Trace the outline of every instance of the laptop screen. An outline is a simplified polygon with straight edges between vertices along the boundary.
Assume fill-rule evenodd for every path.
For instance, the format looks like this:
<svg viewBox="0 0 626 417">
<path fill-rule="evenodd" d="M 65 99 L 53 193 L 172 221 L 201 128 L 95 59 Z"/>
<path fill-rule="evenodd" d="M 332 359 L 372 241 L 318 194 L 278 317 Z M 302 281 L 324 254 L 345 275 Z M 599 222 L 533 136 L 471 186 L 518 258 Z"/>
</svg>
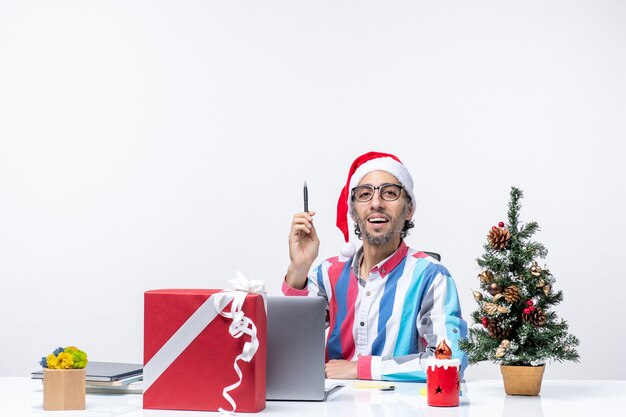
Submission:
<svg viewBox="0 0 626 417">
<path fill-rule="evenodd" d="M 267 400 L 299 400 L 320 401 L 325 399 L 325 331 L 326 301 L 321 297 L 279 296 L 269 296 L 267 308 L 268 319 L 267 366 Z"/>
</svg>

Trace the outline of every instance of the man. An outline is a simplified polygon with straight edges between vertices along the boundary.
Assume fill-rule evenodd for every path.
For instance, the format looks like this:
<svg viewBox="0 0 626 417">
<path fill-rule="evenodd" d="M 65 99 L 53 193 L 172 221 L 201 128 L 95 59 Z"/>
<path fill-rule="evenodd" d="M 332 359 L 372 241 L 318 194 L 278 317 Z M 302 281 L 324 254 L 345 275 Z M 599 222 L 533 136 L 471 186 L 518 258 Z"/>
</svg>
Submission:
<svg viewBox="0 0 626 417">
<path fill-rule="evenodd" d="M 353 163 L 338 202 L 337 225 L 349 242 L 347 213 L 355 223 L 355 233 L 364 243 L 356 254 L 353 246 L 348 243 L 342 248 L 340 256 L 325 260 L 309 274 L 310 269 L 318 254 L 320 243 L 313 223 L 314 211 L 294 214 L 289 239 L 290 264 L 283 285 L 285 295 L 323 296 L 328 302 L 328 324 L 326 377 L 342 379 L 372 379 L 406 381 L 425 381 L 428 358 L 432 356 L 438 342 L 445 339 L 452 349 L 454 357 L 461 359 L 463 369 L 467 363 L 466 355 L 457 348 L 457 340 L 466 336 L 467 326 L 462 318 L 456 287 L 447 269 L 430 256 L 407 247 L 403 239 L 413 224 L 411 220 L 415 209 L 412 176 L 396 156 L 384 153 L 370 152 L 357 158 Z"/>
</svg>

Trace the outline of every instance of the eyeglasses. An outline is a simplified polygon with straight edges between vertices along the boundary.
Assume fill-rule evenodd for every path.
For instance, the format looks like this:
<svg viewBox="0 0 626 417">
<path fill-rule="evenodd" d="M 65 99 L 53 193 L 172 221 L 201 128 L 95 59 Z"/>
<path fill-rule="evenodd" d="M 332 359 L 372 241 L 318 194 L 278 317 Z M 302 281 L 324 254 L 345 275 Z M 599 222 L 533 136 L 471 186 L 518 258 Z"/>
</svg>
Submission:
<svg viewBox="0 0 626 417">
<path fill-rule="evenodd" d="M 382 200 L 389 201 L 397 201 L 401 194 L 403 189 L 402 185 L 387 183 L 376 187 L 369 185 L 363 185 L 352 188 L 352 194 L 354 199 L 359 202 L 369 202 L 373 197 L 376 190 L 379 190 L 379 194 Z"/>
</svg>

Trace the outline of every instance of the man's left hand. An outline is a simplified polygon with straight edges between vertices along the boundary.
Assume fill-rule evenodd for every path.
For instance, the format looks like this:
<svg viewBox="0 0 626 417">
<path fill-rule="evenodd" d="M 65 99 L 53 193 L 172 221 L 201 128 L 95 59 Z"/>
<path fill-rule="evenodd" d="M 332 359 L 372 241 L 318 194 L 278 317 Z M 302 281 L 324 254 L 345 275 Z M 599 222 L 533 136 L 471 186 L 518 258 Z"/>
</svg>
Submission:
<svg viewBox="0 0 626 417">
<path fill-rule="evenodd" d="M 357 379 L 358 375 L 357 370 L 357 361 L 339 360 L 330 360 L 325 366 L 326 377 L 330 379 Z"/>
</svg>

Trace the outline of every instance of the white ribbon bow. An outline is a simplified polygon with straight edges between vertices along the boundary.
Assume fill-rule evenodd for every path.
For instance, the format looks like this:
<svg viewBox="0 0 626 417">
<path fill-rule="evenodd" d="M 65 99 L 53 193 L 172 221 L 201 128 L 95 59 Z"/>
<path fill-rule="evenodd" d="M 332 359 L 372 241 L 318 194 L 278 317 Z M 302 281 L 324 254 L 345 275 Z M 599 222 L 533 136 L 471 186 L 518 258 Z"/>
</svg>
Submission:
<svg viewBox="0 0 626 417">
<path fill-rule="evenodd" d="M 266 292 L 265 285 L 265 281 L 256 280 L 252 280 L 246 277 L 242 272 L 236 271 L 236 278 L 228 281 L 232 286 L 236 290 L 252 293 L 264 294 Z"/>
<path fill-rule="evenodd" d="M 245 342 L 241 353 L 234 360 L 233 367 L 238 376 L 237 382 L 223 389 L 223 397 L 229 402 L 233 409 L 229 411 L 219 407 L 219 411 L 226 414 L 231 414 L 235 412 L 236 408 L 236 403 L 229 392 L 241 385 L 243 374 L 237 362 L 240 360 L 250 362 L 258 349 L 259 345 L 256 326 L 250 318 L 246 317 L 243 311 L 243 304 L 248 293 L 252 293 L 265 294 L 265 284 L 263 281 L 251 280 L 244 276 L 241 272 L 236 271 L 237 278 L 227 281 L 232 285 L 235 290 L 225 290 L 215 295 L 215 306 L 217 313 L 226 318 L 233 319 L 229 327 L 229 332 L 234 338 L 238 338 L 248 334 L 251 338 L 250 342 Z M 230 312 L 224 311 L 233 296 Z"/>
</svg>

